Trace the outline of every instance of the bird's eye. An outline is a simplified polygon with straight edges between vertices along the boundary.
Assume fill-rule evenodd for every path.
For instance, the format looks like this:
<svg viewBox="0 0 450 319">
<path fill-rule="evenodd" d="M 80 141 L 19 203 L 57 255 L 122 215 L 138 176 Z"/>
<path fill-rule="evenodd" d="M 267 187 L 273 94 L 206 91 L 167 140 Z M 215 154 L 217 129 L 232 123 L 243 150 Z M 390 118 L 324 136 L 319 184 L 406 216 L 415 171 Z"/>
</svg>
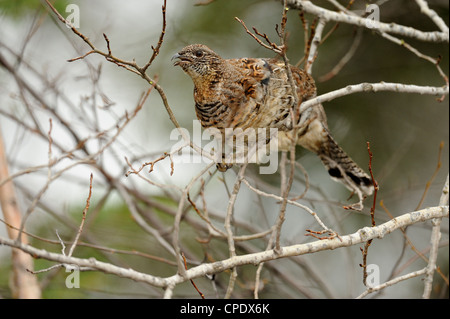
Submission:
<svg viewBox="0 0 450 319">
<path fill-rule="evenodd" d="M 194 51 L 196 52 L 194 53 L 196 57 L 202 57 L 203 55 L 203 51 L 199 50 L 196 50 L 198 51 Z"/>
</svg>

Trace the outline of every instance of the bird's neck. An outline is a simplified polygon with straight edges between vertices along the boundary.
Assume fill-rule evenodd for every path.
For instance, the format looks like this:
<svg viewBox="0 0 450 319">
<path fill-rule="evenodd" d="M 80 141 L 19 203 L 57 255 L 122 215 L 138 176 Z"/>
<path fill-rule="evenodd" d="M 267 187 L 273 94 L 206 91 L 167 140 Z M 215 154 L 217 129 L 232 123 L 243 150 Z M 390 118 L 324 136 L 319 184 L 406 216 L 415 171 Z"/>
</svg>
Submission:
<svg viewBox="0 0 450 319">
<path fill-rule="evenodd" d="M 221 83 L 222 73 L 219 71 L 212 71 L 207 74 L 200 77 L 193 78 L 194 86 L 195 86 L 194 93 L 196 101 L 202 100 L 203 101 L 218 98 L 220 94 L 222 82 Z"/>
</svg>

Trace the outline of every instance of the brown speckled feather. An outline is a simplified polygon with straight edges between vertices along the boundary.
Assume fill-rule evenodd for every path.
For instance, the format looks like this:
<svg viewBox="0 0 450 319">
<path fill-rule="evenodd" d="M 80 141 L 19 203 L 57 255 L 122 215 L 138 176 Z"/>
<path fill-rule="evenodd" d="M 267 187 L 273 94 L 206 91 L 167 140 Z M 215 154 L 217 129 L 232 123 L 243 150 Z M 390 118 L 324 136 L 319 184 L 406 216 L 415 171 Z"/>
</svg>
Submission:
<svg viewBox="0 0 450 319">
<path fill-rule="evenodd" d="M 180 66 L 192 79 L 194 83 L 194 95 L 196 115 L 204 128 L 216 128 L 222 132 L 227 128 L 239 128 L 243 130 L 250 128 L 278 128 L 278 145 L 281 150 L 288 150 L 291 143 L 290 133 L 293 129 L 293 110 L 295 106 L 295 98 L 286 71 L 284 62 L 276 59 L 264 58 L 254 58 L 224 59 L 205 45 L 193 44 L 184 48 L 172 58 L 178 59 L 174 64 Z M 296 143 L 315 153 L 319 156 L 332 178 L 336 179 L 353 191 L 359 190 L 366 195 L 370 195 L 373 190 L 372 182 L 368 175 L 343 151 L 330 135 L 324 110 L 320 103 L 306 110 L 295 120 L 296 124 L 301 123 L 297 132 Z M 315 83 L 311 76 L 303 70 L 290 66 L 298 97 L 301 103 L 317 95 Z"/>
</svg>

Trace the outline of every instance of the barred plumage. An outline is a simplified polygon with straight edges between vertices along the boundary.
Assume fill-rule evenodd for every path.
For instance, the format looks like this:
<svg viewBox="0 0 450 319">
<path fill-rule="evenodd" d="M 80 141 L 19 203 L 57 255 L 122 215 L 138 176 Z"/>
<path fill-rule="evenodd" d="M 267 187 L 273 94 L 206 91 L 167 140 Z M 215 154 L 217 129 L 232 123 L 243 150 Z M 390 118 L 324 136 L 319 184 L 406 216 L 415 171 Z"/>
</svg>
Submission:
<svg viewBox="0 0 450 319">
<path fill-rule="evenodd" d="M 294 129 L 292 111 L 295 106 L 295 98 L 285 70 L 285 63 L 275 59 L 259 58 L 223 59 L 216 53 L 203 44 L 194 44 L 186 47 L 172 57 L 177 60 L 174 65 L 180 66 L 192 79 L 194 83 L 194 95 L 196 114 L 204 128 L 217 128 L 223 135 L 226 128 L 240 129 L 245 130 L 249 128 L 278 128 L 278 143 L 280 150 L 288 150 L 291 142 L 289 136 Z M 298 135 L 296 139 L 297 144 L 317 154 L 333 179 L 340 181 L 350 190 L 366 196 L 372 194 L 373 190 L 372 180 L 342 149 L 334 140 L 329 132 L 325 113 L 322 105 L 318 104 L 301 113 L 299 118 L 295 120 L 295 124 L 301 124 L 297 131 Z M 308 73 L 294 66 L 290 66 L 297 92 L 297 96 L 302 102 L 316 96 L 316 88 L 314 80 Z"/>
</svg>

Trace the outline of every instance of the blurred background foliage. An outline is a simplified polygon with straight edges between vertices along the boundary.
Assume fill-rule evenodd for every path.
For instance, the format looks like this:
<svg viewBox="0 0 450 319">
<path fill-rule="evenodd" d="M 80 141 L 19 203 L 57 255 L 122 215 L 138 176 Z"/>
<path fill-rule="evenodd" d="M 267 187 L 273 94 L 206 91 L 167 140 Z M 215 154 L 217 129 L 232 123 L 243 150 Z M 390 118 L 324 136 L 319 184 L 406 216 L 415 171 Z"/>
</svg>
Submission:
<svg viewBox="0 0 450 319">
<path fill-rule="evenodd" d="M 0 0 L 0 11 L 3 13 L 1 14 L 6 16 L 16 18 L 20 20 L 31 13 L 32 14 L 36 12 L 42 11 L 45 9 L 42 5 L 43 2 L 36 0 Z M 54 7 L 60 12 L 64 12 L 66 7 L 69 2 L 67 1 L 63 1 L 59 0 L 53 2 Z"/>
<path fill-rule="evenodd" d="M 449 167 L 449 117 L 448 96 L 441 104 L 435 97 L 381 92 L 376 94 L 353 94 L 324 104 L 330 128 L 335 138 L 354 160 L 364 167 L 368 160 L 366 142 L 370 141 L 374 156 L 373 169 L 381 188 L 378 197 L 395 216 L 413 210 L 418 204 L 428 181 L 437 167 L 439 146 L 443 140 L 442 165 L 421 207 L 437 205 Z M 279 24 L 282 8 L 277 0 L 216 0 L 206 5 L 194 5 L 201 0 L 167 0 L 167 32 L 160 54 L 148 72 L 157 76 L 182 127 L 191 130 L 194 113 L 191 80 L 170 62 L 170 56 L 189 43 L 204 43 L 226 58 L 239 57 L 273 57 L 273 53 L 258 45 L 234 18 L 239 16 L 249 28 L 253 26 L 276 42 L 275 24 Z M 42 20 L 24 51 L 24 58 L 35 67 L 44 69 L 75 100 L 90 93 L 87 65 L 83 61 L 65 62 L 88 51 L 87 46 L 52 16 L 47 16 L 48 9 L 36 0 L 0 0 L 0 38 L 14 49 L 23 47 L 32 21 Z M 171 276 L 176 269 L 172 257 L 135 223 L 126 205 L 120 199 L 112 197 L 97 211 L 88 213 L 88 232 L 82 236 L 83 242 L 111 248 L 109 252 L 81 245 L 75 250 L 76 257 L 91 257 L 161 276 Z M 81 31 L 100 47 L 105 48 L 102 32 L 108 34 L 113 52 L 116 56 L 143 64 L 151 54 L 151 45 L 156 45 L 161 27 L 161 1 L 81 1 L 56 1 L 55 6 L 64 16 L 66 3 L 76 3 L 81 9 Z M 434 66 L 404 48 L 383 39 L 374 32 L 364 29 L 361 43 L 352 59 L 336 76 L 325 82 L 317 81 L 318 94 L 363 82 L 398 82 L 408 84 L 443 86 L 444 82 Z M 82 272 L 80 289 L 67 289 L 64 285 L 67 273 L 62 269 L 38 275 L 44 287 L 43 296 L 49 298 L 138 297 L 161 297 L 161 290 L 113 276 L 94 272 Z M 323 209 L 332 213 L 322 218 L 330 222 L 337 222 L 338 233 L 352 232 L 370 223 L 368 215 L 344 211 L 338 205 L 347 203 L 348 192 L 330 180 L 317 158 L 303 149 L 297 149 L 297 159 L 308 171 L 311 187 L 306 202 L 319 211 Z M 37 236 L 54 240 L 53 244 L 33 238 L 32 244 L 58 253 L 61 248 L 54 233 L 56 228 L 62 238 L 70 241 L 74 237 L 85 201 L 86 187 L 86 182 L 78 193 L 54 186 L 45 200 L 51 201 L 56 216 L 65 216 L 63 222 L 40 211 L 30 217 L 29 231 Z M 157 94 L 153 92 L 145 107 L 126 132 L 127 141 L 132 148 L 145 154 L 162 154 L 172 142 L 168 137 L 173 128 Z M 101 65 L 100 85 L 117 112 L 134 108 L 141 93 L 149 87 L 142 79 L 93 54 L 87 60 L 97 68 Z M 355 28 L 341 23 L 319 48 L 319 54 L 313 66 L 313 74 L 316 79 L 329 72 L 349 49 L 355 36 Z M 435 26 L 425 15 L 421 15 L 414 1 L 387 1 L 380 9 L 381 20 L 410 26 L 423 30 L 436 30 Z M 236 217 L 258 225 L 271 225 L 278 212 L 276 202 L 256 202 L 250 191 L 243 190 L 238 199 Z M 207 245 L 198 240 L 199 235 L 187 227 L 182 230 L 182 239 L 197 262 L 217 260 L 228 255 L 226 242 L 213 238 Z M 306 262 L 301 258 L 276 261 L 277 265 L 294 270 L 304 262 L 317 266 L 323 272 L 349 267 L 340 260 L 341 253 L 359 257 L 359 247 L 352 247 L 345 251 L 328 251 L 309 256 Z M 294 65 L 303 58 L 305 41 L 303 27 L 297 11 L 291 9 L 288 14 L 288 57 Z M 264 286 L 261 298 L 296 298 L 308 296 L 297 291 L 295 285 L 274 281 L 271 274 L 278 266 L 270 262 L 263 270 Z M 310 217 L 290 209 L 283 229 L 286 244 L 305 242 L 304 230 L 314 222 Z M 393 246 L 389 249 L 375 241 L 370 252 L 374 262 L 389 270 L 396 260 L 403 243 L 401 234 L 392 234 Z M 326 278 L 335 289 L 338 297 L 357 296 L 362 290 L 359 266 L 351 265 L 357 276 L 346 275 L 341 278 Z M 424 54 L 434 57 L 442 56 L 441 66 L 448 75 L 448 43 L 434 44 L 404 39 Z M 201 164 L 176 167 L 174 177 L 170 180 L 168 165 L 156 165 L 162 180 L 184 185 Z M 218 179 L 209 186 L 206 192 L 209 206 L 221 212 L 225 211 L 228 199 L 222 182 Z M 240 267 L 236 293 L 237 297 L 251 297 L 256 266 Z M 423 286 L 418 279 L 387 289 L 383 297 L 417 297 Z M 0 255 L 0 295 L 8 299 L 9 250 L 1 247 L 4 253 Z M 143 184 L 152 200 L 173 210 L 178 205 L 155 188 Z M 0 117 L 1 126 L 8 148 L 15 154 L 19 154 L 10 122 Z M 447 0 L 435 0 L 428 3 L 448 25 L 449 5 Z M 174 220 L 165 211 L 145 208 L 143 214 L 155 214 L 169 230 Z M 207 297 L 216 297 L 210 280 L 202 277 L 195 282 Z M 198 297 L 189 282 L 175 288 L 175 295 L 181 297 Z M 422 250 L 428 245 L 428 232 L 423 231 L 423 237 L 413 234 L 414 243 Z M 218 292 L 222 295 L 228 281 L 229 272 L 217 275 Z M 279 182 L 279 174 L 258 177 L 275 190 Z M 437 261 L 448 277 L 448 245 Z M 44 143 L 39 152 L 33 145 L 30 150 L 45 160 L 47 148 Z M 363 10 L 368 1 L 356 0 L 352 10 Z M 36 269 L 48 267 L 54 263 L 36 259 Z M 9 105 L 6 88 L 0 91 L 0 102 Z M 0 84 L 9 88 L 7 75 L 0 70 Z M 20 177 L 17 182 L 39 184 L 39 180 Z M 381 208 L 377 207 L 379 222 L 389 219 Z M 94 188 L 93 202 L 98 202 L 104 193 Z M 328 295 L 313 288 L 313 297 L 323 297 Z M 318 4 L 333 9 L 328 1 L 313 1 Z M 249 252 L 243 243 L 238 245 L 239 253 Z M 304 190 L 300 184 L 293 190 L 299 194 Z M 448 220 L 443 234 L 448 239 Z M 307 286 L 310 280 L 302 277 L 300 281 Z M 335 25 L 328 23 L 324 35 Z M 228 186 L 233 184 L 234 175 L 229 176 Z M 315 17 L 305 15 L 310 25 Z M 251 167 L 255 175 L 258 167 Z"/>
</svg>

